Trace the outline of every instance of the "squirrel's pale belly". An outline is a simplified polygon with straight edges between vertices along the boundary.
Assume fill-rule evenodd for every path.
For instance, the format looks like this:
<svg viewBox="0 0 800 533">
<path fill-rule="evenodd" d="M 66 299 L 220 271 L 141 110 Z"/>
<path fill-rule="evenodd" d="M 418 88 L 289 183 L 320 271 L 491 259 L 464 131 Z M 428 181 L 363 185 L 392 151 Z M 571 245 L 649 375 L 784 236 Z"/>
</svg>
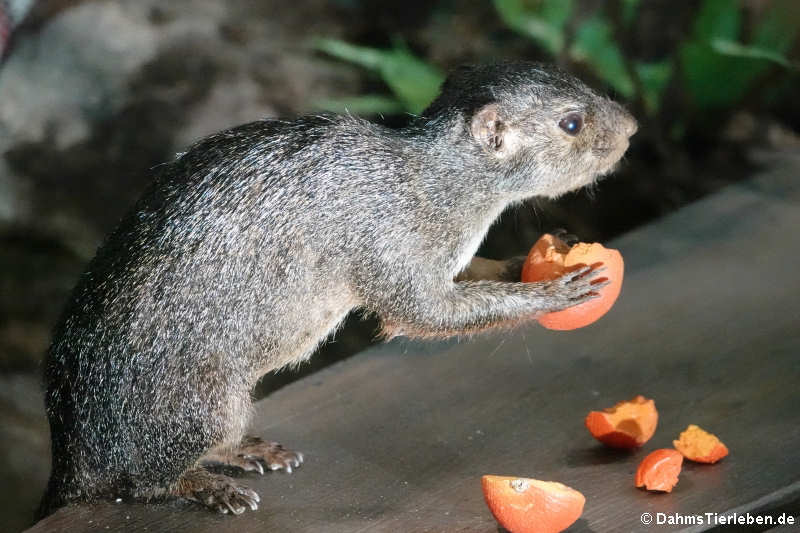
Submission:
<svg viewBox="0 0 800 533">
<path fill-rule="evenodd" d="M 257 382 L 263 375 L 271 371 L 291 365 L 297 365 L 307 360 L 314 352 L 320 343 L 334 333 L 353 309 L 359 305 L 354 297 L 336 297 L 329 293 L 325 294 L 326 289 L 320 288 L 318 299 L 310 301 L 305 316 L 297 318 L 297 329 L 292 332 L 287 332 L 283 338 L 277 339 L 277 346 L 273 353 L 264 354 L 267 360 L 265 365 L 257 369 L 253 376 L 253 383 Z"/>
</svg>

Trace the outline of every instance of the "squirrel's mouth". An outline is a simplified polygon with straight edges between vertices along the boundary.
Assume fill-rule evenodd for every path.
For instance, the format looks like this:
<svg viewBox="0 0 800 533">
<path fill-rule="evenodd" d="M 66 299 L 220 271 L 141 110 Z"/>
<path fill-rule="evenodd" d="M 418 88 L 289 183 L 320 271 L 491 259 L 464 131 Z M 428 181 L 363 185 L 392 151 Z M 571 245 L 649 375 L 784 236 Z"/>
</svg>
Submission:
<svg viewBox="0 0 800 533">
<path fill-rule="evenodd" d="M 617 170 L 623 157 L 629 146 L 629 140 L 626 138 L 620 141 L 616 146 L 610 147 L 605 147 L 598 149 L 596 147 L 594 151 L 599 163 L 597 170 L 598 177 L 607 175 Z"/>
<path fill-rule="evenodd" d="M 591 153 L 593 164 L 588 166 L 587 171 L 580 173 L 569 173 L 556 182 L 549 183 L 549 187 L 537 194 L 552 198 L 556 198 L 566 193 L 592 184 L 617 170 L 629 144 L 628 137 L 621 139 L 614 145 L 605 144 L 593 147 Z"/>
</svg>

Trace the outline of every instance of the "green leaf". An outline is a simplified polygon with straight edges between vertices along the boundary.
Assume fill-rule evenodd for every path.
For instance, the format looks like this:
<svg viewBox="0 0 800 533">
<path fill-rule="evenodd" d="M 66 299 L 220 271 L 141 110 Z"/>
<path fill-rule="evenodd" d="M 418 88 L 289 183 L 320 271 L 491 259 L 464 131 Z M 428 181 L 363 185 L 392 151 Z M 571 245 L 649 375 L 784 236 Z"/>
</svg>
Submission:
<svg viewBox="0 0 800 533">
<path fill-rule="evenodd" d="M 800 19 L 800 11 L 797 0 L 776 0 L 770 3 L 755 27 L 753 41 L 750 45 L 739 42 L 740 13 L 739 3 L 720 0 L 706 0 L 697 15 L 694 28 L 694 40 L 681 46 L 680 57 L 685 86 L 693 101 L 700 107 L 721 107 L 733 105 L 745 96 L 757 78 L 765 73 L 773 62 L 792 68 L 785 55 L 797 36 Z"/>
<path fill-rule="evenodd" d="M 316 48 L 335 57 L 360 65 L 378 73 L 407 111 L 418 114 L 434 99 L 444 79 L 443 74 L 435 67 L 414 56 L 404 44 L 397 42 L 393 49 L 378 49 L 359 46 L 335 39 L 318 39 L 313 43 Z"/>
<path fill-rule="evenodd" d="M 357 64 L 368 69 L 377 70 L 385 56 L 385 51 L 368 47 L 358 46 L 336 39 L 330 39 L 320 38 L 314 40 L 313 44 L 315 48 L 332 56 L 349 62 Z"/>
<path fill-rule="evenodd" d="M 420 114 L 437 95 L 444 80 L 444 75 L 435 67 L 417 58 L 403 45 L 398 43 L 386 56 L 380 67 L 381 76 L 397 97 L 405 106 L 408 111 L 415 114 Z"/>
<path fill-rule="evenodd" d="M 800 4 L 795 0 L 774 0 L 767 7 L 753 32 L 754 36 L 751 44 L 756 47 L 785 55 L 790 49 L 798 34 L 800 27 Z"/>
<path fill-rule="evenodd" d="M 539 15 L 551 25 L 559 30 L 563 29 L 572 12 L 572 0 L 543 0 L 540 2 Z"/>
<path fill-rule="evenodd" d="M 734 40 L 738 37 L 740 26 L 740 2 L 732 0 L 704 0 L 695 18 L 693 31 L 694 39 L 698 41 L 709 41 L 715 38 L 720 38 Z"/>
<path fill-rule="evenodd" d="M 723 107 L 733 105 L 745 95 L 753 80 L 770 65 L 762 60 L 757 60 L 721 55 L 712 49 L 710 45 L 703 43 L 687 43 L 681 48 L 680 53 L 684 83 L 694 103 L 701 107 Z"/>
<path fill-rule="evenodd" d="M 632 24 L 635 19 L 636 14 L 641 0 L 622 0 L 622 21 L 625 26 L 628 27 Z"/>
<path fill-rule="evenodd" d="M 494 6 L 504 23 L 517 32 L 536 41 L 540 45 L 553 55 L 557 55 L 563 50 L 565 42 L 564 27 L 572 12 L 572 0 L 543 0 L 537 3 L 536 8 L 530 8 L 521 0 L 494 0 Z"/>
<path fill-rule="evenodd" d="M 671 77 L 673 71 L 672 62 L 668 60 L 648 63 L 636 63 L 634 67 L 640 82 L 642 97 L 646 112 L 650 115 L 654 115 L 660 107 L 661 96 Z"/>
<path fill-rule="evenodd" d="M 605 81 L 625 98 L 630 98 L 634 92 L 634 84 L 626 68 L 621 51 L 613 38 L 610 23 L 602 16 L 596 15 L 583 22 L 577 30 L 574 44 L 570 51 L 571 58 L 584 62 L 589 65 L 595 74 Z"/>
<path fill-rule="evenodd" d="M 746 45 L 736 42 L 723 39 L 715 39 L 711 41 L 711 48 L 716 52 L 723 55 L 744 58 L 767 60 L 781 65 L 790 69 L 791 64 L 785 56 L 772 50 L 752 45 Z"/>
<path fill-rule="evenodd" d="M 403 104 L 396 99 L 381 95 L 363 95 L 338 99 L 321 99 L 314 102 L 315 108 L 338 113 L 348 112 L 359 115 L 397 114 L 405 110 Z"/>
</svg>

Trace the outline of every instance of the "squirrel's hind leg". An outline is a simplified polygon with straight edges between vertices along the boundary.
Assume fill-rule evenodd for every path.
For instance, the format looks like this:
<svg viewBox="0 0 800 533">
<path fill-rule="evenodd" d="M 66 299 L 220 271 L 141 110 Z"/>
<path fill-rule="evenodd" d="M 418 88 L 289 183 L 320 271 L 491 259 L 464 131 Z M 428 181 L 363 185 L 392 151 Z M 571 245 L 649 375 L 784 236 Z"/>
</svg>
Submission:
<svg viewBox="0 0 800 533">
<path fill-rule="evenodd" d="M 224 514 L 230 513 L 238 515 L 244 512 L 248 507 L 255 511 L 258 507 L 259 498 L 258 494 L 246 486 L 227 476 L 211 472 L 200 467 L 190 469 L 183 473 L 175 484 L 168 491 L 174 496 L 198 502 L 211 509 Z"/>
<path fill-rule="evenodd" d="M 302 453 L 285 449 L 282 445 L 276 442 L 269 442 L 255 436 L 245 436 L 237 446 L 231 447 L 221 447 L 213 449 L 199 459 L 198 464 L 205 467 L 232 466 L 247 471 L 256 471 L 263 475 L 265 467 L 271 470 L 283 469 L 289 473 L 302 464 L 304 457 Z"/>
<path fill-rule="evenodd" d="M 284 469 L 289 473 L 303 462 L 303 454 L 287 450 L 277 443 L 265 441 L 259 437 L 245 436 L 237 446 L 218 447 L 213 449 L 198 460 L 197 465 L 183 473 L 169 491 L 171 495 L 200 503 L 210 509 L 223 513 L 241 514 L 248 507 L 253 510 L 257 509 L 260 498 L 256 492 L 226 475 L 209 471 L 206 467 L 232 466 L 247 471 L 256 471 L 263 474 L 265 466 L 272 470 Z"/>
</svg>

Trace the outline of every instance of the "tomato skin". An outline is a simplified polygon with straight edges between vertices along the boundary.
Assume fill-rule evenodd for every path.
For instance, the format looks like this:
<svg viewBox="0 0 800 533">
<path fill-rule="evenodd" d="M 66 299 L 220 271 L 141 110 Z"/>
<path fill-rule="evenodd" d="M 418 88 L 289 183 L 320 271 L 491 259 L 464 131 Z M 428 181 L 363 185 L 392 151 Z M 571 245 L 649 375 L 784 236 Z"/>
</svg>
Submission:
<svg viewBox="0 0 800 533">
<path fill-rule="evenodd" d="M 630 400 L 621 402 L 602 411 L 593 411 L 588 414 L 585 420 L 586 427 L 595 438 L 608 446 L 616 448 L 629 449 L 640 447 L 650 440 L 656 429 L 658 421 L 658 413 L 653 400 L 639 395 Z"/>
<path fill-rule="evenodd" d="M 605 271 L 597 278 L 598 282 L 609 280 L 609 284 L 598 290 L 600 296 L 567 309 L 542 315 L 537 319 L 541 325 L 552 330 L 571 330 L 586 326 L 596 321 L 610 310 L 620 294 L 624 275 L 624 262 L 618 250 L 605 248 L 600 243 L 579 243 L 570 247 L 552 235 L 546 233 L 532 247 L 523 266 L 521 279 L 524 283 L 556 279 L 565 273 L 579 269 L 584 266 L 604 267 Z"/>
<path fill-rule="evenodd" d="M 652 452 L 643 459 L 636 472 L 635 481 L 637 487 L 644 487 L 648 490 L 666 492 L 671 492 L 673 488 L 678 482 L 678 477 L 682 467 L 683 457 L 681 453 L 673 449 L 659 449 Z"/>
<path fill-rule="evenodd" d="M 573 524 L 582 514 L 586 498 L 579 492 L 560 483 L 508 476 L 484 475 L 482 479 L 483 494 L 489 509 L 500 524 L 512 533 L 558 533 Z"/>
</svg>

